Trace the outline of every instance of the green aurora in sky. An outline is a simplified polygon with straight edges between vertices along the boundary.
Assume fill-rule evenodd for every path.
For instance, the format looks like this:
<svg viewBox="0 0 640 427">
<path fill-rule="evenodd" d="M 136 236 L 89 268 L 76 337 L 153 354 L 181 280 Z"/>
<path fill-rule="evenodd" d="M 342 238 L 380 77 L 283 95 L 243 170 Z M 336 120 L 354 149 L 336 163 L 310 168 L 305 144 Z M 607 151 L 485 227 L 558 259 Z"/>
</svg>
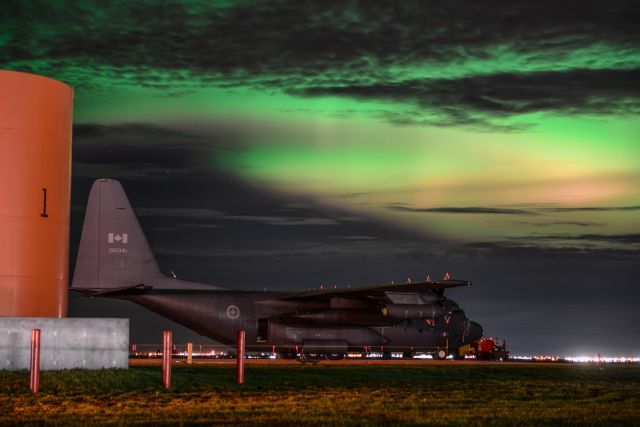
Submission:
<svg viewBox="0 0 640 427">
<path fill-rule="evenodd" d="M 310 2 L 170 2 L 159 8 L 143 2 L 110 2 L 107 8 L 87 2 L 10 2 L 0 21 L 1 67 L 51 76 L 75 86 L 75 124 L 117 125 L 124 123 L 148 123 L 173 129 L 193 128 L 206 137 L 215 123 L 234 123 L 237 137 L 228 141 L 213 138 L 208 164 L 272 190 L 309 195 L 320 202 L 407 226 L 420 233 L 453 240 L 542 239 L 551 244 L 627 245 L 614 237 L 637 233 L 640 196 L 639 44 L 634 18 L 639 8 L 624 3 L 590 5 L 582 12 L 507 2 L 489 12 L 479 5 L 451 10 L 431 2 L 427 8 L 411 4 L 362 8 L 350 3 L 341 8 Z M 593 232 L 613 238 L 580 243 L 570 241 Z"/>
<path fill-rule="evenodd" d="M 266 1 L 96 1 L 4 0 L 0 8 L 0 68 L 50 76 L 75 87 L 71 226 L 71 260 L 77 244 L 86 200 L 93 179 L 108 177 L 122 180 L 160 265 L 168 273 L 239 289 L 304 290 L 324 284 L 378 283 L 423 277 L 439 278 L 446 271 L 475 283 L 470 289 L 447 291 L 489 335 L 507 338 L 513 354 L 639 353 L 639 343 L 640 162 L 640 2 L 634 0 L 349 1 L 274 0 Z M 203 338 L 115 300 L 71 298 L 72 315 L 131 317 L 131 342 L 156 342 L 160 330 L 173 329 L 177 342 L 200 342 Z"/>
</svg>

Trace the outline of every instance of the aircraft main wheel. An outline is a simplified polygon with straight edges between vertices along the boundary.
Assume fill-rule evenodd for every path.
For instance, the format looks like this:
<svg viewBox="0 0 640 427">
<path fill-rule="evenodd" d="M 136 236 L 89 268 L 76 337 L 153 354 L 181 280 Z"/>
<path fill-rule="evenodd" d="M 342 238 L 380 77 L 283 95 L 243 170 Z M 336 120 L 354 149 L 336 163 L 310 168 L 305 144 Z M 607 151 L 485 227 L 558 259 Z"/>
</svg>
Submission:
<svg viewBox="0 0 640 427">
<path fill-rule="evenodd" d="M 303 355 L 305 359 L 314 360 L 320 359 L 321 355 L 320 353 L 312 352 L 304 352 Z"/>
<path fill-rule="evenodd" d="M 345 355 L 341 353 L 326 353 L 325 356 L 327 360 L 343 360 L 345 357 Z"/>
<path fill-rule="evenodd" d="M 433 358 L 437 360 L 442 360 L 446 359 L 447 355 L 447 353 L 445 349 L 440 348 L 436 350 L 437 351 L 433 354 Z"/>
</svg>

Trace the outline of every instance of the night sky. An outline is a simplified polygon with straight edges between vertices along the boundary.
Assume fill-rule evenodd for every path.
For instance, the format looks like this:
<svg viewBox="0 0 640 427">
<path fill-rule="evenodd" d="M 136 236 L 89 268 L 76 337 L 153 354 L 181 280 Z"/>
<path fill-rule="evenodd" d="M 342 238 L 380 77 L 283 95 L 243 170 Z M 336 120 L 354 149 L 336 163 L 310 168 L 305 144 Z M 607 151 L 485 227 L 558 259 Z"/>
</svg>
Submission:
<svg viewBox="0 0 640 427">
<path fill-rule="evenodd" d="M 135 2 L 7 1 L 0 8 L 0 68 L 51 76 L 75 87 L 71 234 L 73 268 L 88 191 L 94 178 L 121 179 L 163 270 L 182 277 L 240 289 L 301 290 L 326 286 L 440 278 L 449 270 L 453 277 L 472 281 L 474 286 L 446 291 L 491 336 L 505 338 L 512 353 L 638 355 L 640 348 L 640 6 L 637 1 L 405 1 L 397 2 L 301 1 Z M 70 315 L 131 316 L 131 343 L 158 343 L 164 327 L 173 327 L 176 341 L 210 342 L 128 302 L 73 297 Z"/>
</svg>

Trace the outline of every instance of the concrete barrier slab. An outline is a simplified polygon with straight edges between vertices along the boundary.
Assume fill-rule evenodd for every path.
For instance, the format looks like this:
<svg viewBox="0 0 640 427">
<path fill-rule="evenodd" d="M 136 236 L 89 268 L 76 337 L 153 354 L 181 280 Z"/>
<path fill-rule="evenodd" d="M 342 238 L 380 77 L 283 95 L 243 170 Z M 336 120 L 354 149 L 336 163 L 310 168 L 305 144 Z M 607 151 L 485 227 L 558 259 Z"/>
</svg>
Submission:
<svg viewBox="0 0 640 427">
<path fill-rule="evenodd" d="M 117 368 L 128 368 L 129 324 L 129 319 L 111 318 L 57 318 L 23 317 L 0 317 L 0 369 L 7 370 L 29 369 L 31 350 L 31 330 L 36 328 L 41 330 L 41 370 L 55 370 L 79 368 L 90 369 Z"/>
</svg>

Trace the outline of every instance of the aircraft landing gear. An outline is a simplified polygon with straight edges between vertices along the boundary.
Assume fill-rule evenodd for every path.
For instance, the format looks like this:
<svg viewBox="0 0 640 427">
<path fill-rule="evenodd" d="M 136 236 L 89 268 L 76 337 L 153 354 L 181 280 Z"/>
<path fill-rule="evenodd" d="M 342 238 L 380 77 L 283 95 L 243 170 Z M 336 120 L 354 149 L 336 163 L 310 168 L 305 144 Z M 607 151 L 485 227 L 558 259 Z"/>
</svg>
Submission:
<svg viewBox="0 0 640 427">
<path fill-rule="evenodd" d="M 345 358 L 345 354 L 341 353 L 326 353 L 325 356 L 327 360 L 342 360 Z"/>
<path fill-rule="evenodd" d="M 447 355 L 447 351 L 443 348 L 438 348 L 435 353 L 433 353 L 432 357 L 436 360 L 442 360 L 446 359 Z"/>
<path fill-rule="evenodd" d="M 312 360 L 317 360 L 321 359 L 322 354 L 321 353 L 313 352 L 304 352 L 302 353 L 302 357 L 303 359 Z"/>
<path fill-rule="evenodd" d="M 297 360 L 297 361 L 303 365 L 310 363 L 313 365 L 315 365 L 320 362 L 323 355 L 321 353 L 311 352 L 302 352 Z"/>
</svg>

